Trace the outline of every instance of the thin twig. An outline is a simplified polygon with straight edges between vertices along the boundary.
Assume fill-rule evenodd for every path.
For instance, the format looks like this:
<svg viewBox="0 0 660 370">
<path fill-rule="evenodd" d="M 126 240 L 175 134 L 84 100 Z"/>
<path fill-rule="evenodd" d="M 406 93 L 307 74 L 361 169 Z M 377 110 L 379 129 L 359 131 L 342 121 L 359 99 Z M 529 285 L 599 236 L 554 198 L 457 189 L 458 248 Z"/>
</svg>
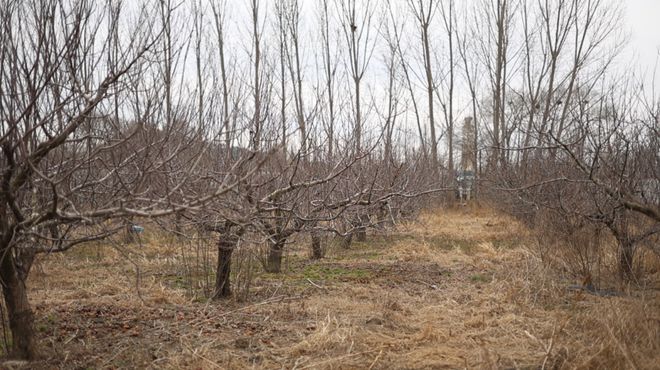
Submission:
<svg viewBox="0 0 660 370">
<path fill-rule="evenodd" d="M 379 359 L 383 352 L 383 349 L 381 349 L 379 353 L 376 357 L 372 363 L 369 367 L 368 370 L 374 369 L 373 368 Z"/>
<path fill-rule="evenodd" d="M 324 290 L 328 288 L 319 285 L 315 283 L 311 280 L 309 278 L 305 279 L 312 285 L 317 288 Z"/>
</svg>

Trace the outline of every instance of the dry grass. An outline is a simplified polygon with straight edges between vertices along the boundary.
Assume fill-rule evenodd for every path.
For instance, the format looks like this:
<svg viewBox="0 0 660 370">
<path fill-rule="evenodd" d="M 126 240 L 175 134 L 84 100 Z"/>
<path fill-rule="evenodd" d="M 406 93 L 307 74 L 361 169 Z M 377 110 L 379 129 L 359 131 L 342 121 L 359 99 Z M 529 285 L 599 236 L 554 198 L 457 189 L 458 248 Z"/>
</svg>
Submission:
<svg viewBox="0 0 660 370">
<path fill-rule="evenodd" d="M 175 241 L 152 238 L 147 244 L 126 254 L 107 248 L 99 259 L 92 250 L 84 249 L 42 260 L 30 282 L 31 296 L 37 312 L 39 340 L 44 347 L 44 359 L 30 367 L 55 368 L 299 368 L 329 369 L 436 368 L 657 368 L 660 361 L 660 303 L 658 275 L 652 277 L 656 284 L 627 290 L 623 296 L 601 297 L 567 290 L 568 281 L 546 267 L 525 248 L 528 238 L 525 228 L 512 220 L 487 209 L 461 208 L 423 215 L 417 223 L 402 226 L 388 236 L 373 236 L 370 243 L 356 245 L 350 250 L 332 249 L 326 261 L 307 262 L 304 250 L 291 245 L 287 272 L 281 276 L 260 273 L 255 277 L 249 301 L 208 302 L 191 297 L 186 288 L 176 284 L 181 273 L 181 249 Z M 139 295 L 136 286 L 136 264 L 140 270 Z"/>
</svg>

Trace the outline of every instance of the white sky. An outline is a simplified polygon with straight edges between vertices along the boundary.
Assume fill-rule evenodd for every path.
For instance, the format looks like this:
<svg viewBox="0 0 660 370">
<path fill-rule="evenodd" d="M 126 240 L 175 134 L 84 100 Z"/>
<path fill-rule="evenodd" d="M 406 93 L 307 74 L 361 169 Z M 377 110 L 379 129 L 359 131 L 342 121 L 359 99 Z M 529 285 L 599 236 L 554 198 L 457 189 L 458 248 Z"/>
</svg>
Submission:
<svg viewBox="0 0 660 370">
<path fill-rule="evenodd" d="M 626 51 L 630 57 L 635 59 L 639 63 L 639 67 L 644 71 L 650 72 L 656 62 L 660 48 L 660 0 L 627 0 L 625 2 L 627 21 L 627 25 L 630 31 L 630 42 Z"/>
</svg>

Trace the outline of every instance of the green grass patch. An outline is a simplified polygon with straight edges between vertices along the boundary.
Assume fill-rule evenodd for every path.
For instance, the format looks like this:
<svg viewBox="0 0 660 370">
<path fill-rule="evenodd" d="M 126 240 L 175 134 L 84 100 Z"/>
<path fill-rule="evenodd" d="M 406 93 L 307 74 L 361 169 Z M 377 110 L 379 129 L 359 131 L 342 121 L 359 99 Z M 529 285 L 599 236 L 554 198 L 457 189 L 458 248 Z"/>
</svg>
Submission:
<svg viewBox="0 0 660 370">
<path fill-rule="evenodd" d="M 470 276 L 470 280 L 474 283 L 488 283 L 492 281 L 492 276 L 488 274 L 475 274 Z"/>
<path fill-rule="evenodd" d="M 213 286 L 215 282 L 215 271 L 210 270 L 206 276 L 203 272 L 201 272 L 190 275 L 184 272 L 168 274 L 162 276 L 162 279 L 169 288 L 184 290 L 199 289 L 206 285 L 207 281 L 210 286 Z M 231 279 L 234 279 L 232 275 Z"/>
<path fill-rule="evenodd" d="M 337 265 L 331 265 L 320 263 L 315 264 L 309 264 L 299 269 L 290 269 L 281 273 L 271 273 L 263 272 L 257 275 L 258 280 L 265 281 L 279 281 L 294 285 L 301 284 L 307 284 L 307 279 L 318 282 L 319 281 L 331 282 L 336 281 L 350 281 L 368 278 L 372 275 L 371 271 L 363 269 Z"/>
<path fill-rule="evenodd" d="M 520 246 L 520 240 L 516 239 L 496 239 L 492 241 L 493 246 L 497 249 L 513 249 L 519 246 Z"/>
<path fill-rule="evenodd" d="M 375 260 L 379 259 L 382 255 L 382 253 L 378 251 L 371 249 L 364 250 L 346 250 L 330 258 L 333 260 L 341 261 L 346 260 Z"/>
<path fill-rule="evenodd" d="M 90 242 L 85 244 L 79 245 L 66 252 L 66 255 L 74 258 L 75 259 L 84 260 L 99 261 L 103 259 L 103 253 L 106 246 L 101 243 L 103 242 Z"/>
<path fill-rule="evenodd" d="M 179 275 L 174 275 L 172 276 L 168 276 L 165 278 L 165 282 L 171 287 L 177 289 L 189 289 L 190 287 L 190 281 L 186 277 Z"/>
<path fill-rule="evenodd" d="M 360 253 L 356 253 L 353 257 L 358 259 L 373 260 L 378 259 L 382 254 L 376 251 L 367 251 Z"/>
<path fill-rule="evenodd" d="M 445 235 L 438 235 L 430 237 L 424 239 L 433 249 L 437 249 L 444 250 L 448 251 L 457 249 L 467 254 L 473 253 L 476 249 L 478 245 L 478 242 L 470 240 L 458 239 L 454 239 L 449 237 Z"/>
<path fill-rule="evenodd" d="M 314 280 L 351 280 L 365 278 L 371 276 L 370 271 L 357 268 L 351 268 L 340 266 L 332 266 L 317 264 L 306 266 L 304 270 L 301 272 L 302 278 Z"/>
<path fill-rule="evenodd" d="M 397 234 L 383 235 L 374 235 L 369 238 L 368 244 L 374 247 L 389 247 L 396 243 L 409 241 L 410 242 L 418 240 L 418 237 L 412 234 L 404 233 L 395 233 Z"/>
</svg>

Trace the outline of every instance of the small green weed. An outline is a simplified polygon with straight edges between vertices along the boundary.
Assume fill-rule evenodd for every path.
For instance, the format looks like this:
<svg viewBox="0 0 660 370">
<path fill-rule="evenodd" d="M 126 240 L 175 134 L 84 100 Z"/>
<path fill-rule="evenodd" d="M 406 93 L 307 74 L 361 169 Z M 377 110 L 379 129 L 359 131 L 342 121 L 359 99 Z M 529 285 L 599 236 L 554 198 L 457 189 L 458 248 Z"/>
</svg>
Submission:
<svg viewBox="0 0 660 370">
<path fill-rule="evenodd" d="M 492 281 L 492 276 L 491 276 L 487 274 L 475 274 L 471 276 L 470 275 L 470 280 L 474 283 L 488 283 Z"/>
<path fill-rule="evenodd" d="M 365 278 L 371 275 L 369 271 L 357 268 L 349 268 L 341 266 L 313 265 L 308 265 L 302 272 L 302 277 L 306 279 L 319 280 L 349 280 Z"/>
<path fill-rule="evenodd" d="M 455 239 L 445 235 L 438 235 L 423 239 L 434 249 L 449 250 L 459 249 L 464 253 L 469 254 L 473 252 L 477 246 L 478 242 L 470 240 L 459 239 Z"/>
</svg>

